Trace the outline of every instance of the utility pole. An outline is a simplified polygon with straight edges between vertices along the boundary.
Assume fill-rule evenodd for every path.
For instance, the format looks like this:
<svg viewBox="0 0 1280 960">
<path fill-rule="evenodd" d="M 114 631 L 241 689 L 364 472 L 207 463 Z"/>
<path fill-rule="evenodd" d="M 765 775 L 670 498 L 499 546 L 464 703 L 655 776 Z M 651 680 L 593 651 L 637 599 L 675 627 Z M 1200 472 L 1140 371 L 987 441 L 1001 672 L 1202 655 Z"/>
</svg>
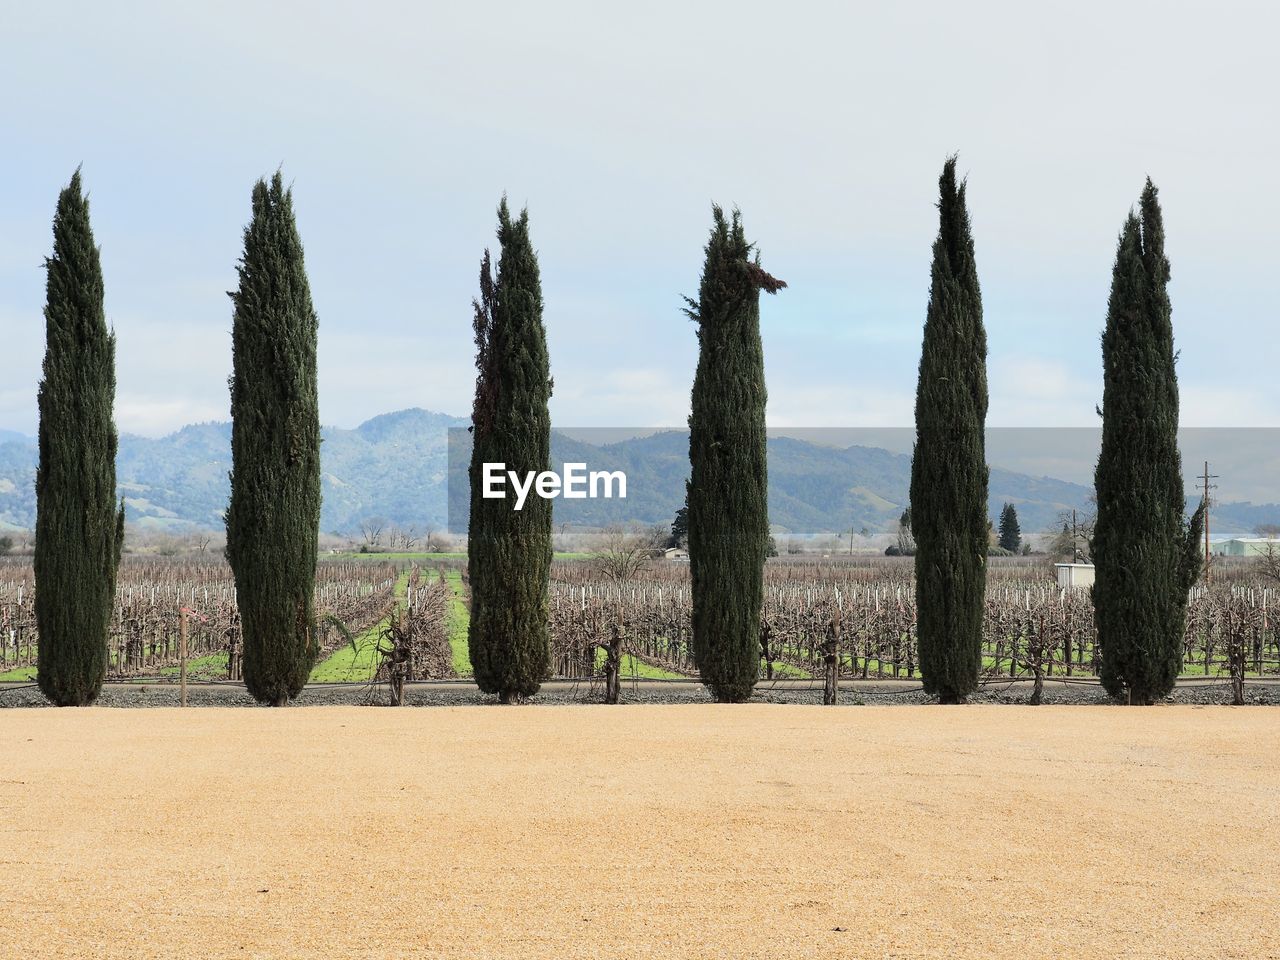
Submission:
<svg viewBox="0 0 1280 960">
<path fill-rule="evenodd" d="M 854 530 L 851 526 L 850 534 L 849 549 L 849 555 L 852 556 L 853 554 Z"/>
<path fill-rule="evenodd" d="M 1077 511 L 1073 507 L 1072 514 L 1072 535 L 1073 563 L 1079 563 L 1079 551 L 1077 529 Z"/>
<path fill-rule="evenodd" d="M 1210 481 L 1218 476 L 1209 474 L 1209 462 L 1205 460 L 1203 472 L 1200 478 L 1203 483 L 1203 501 L 1205 506 L 1204 521 L 1204 551 L 1205 555 L 1204 578 L 1206 584 L 1211 583 L 1212 577 L 1212 555 L 1210 551 L 1210 490 L 1215 489 L 1216 485 L 1211 486 Z"/>
</svg>

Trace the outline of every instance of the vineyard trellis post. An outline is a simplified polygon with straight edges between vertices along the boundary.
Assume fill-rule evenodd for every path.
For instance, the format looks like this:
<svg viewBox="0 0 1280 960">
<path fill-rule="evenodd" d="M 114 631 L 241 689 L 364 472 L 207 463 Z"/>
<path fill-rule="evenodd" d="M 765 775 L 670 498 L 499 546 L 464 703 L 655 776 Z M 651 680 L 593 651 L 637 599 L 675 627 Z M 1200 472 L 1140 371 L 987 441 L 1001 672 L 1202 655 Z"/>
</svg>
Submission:
<svg viewBox="0 0 1280 960">
<path fill-rule="evenodd" d="M 180 701 L 181 707 L 186 708 L 188 704 L 187 679 L 188 637 L 188 610 L 185 606 L 180 609 L 179 622 L 180 626 L 179 633 L 180 683 Z"/>
</svg>

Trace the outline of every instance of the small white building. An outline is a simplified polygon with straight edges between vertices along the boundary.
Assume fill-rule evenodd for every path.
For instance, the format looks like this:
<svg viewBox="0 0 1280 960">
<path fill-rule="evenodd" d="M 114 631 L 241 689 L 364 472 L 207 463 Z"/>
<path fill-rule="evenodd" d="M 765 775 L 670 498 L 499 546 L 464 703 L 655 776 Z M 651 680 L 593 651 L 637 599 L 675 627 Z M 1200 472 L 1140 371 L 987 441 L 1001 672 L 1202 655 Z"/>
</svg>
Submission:
<svg viewBox="0 0 1280 960">
<path fill-rule="evenodd" d="M 663 551 L 663 555 L 666 560 L 676 562 L 689 562 L 689 555 L 686 549 L 680 548 L 669 548 Z"/>
<path fill-rule="evenodd" d="M 1086 588 L 1092 586 L 1095 581 L 1095 568 L 1093 564 L 1081 563 L 1056 563 L 1056 569 L 1059 588 Z"/>
</svg>

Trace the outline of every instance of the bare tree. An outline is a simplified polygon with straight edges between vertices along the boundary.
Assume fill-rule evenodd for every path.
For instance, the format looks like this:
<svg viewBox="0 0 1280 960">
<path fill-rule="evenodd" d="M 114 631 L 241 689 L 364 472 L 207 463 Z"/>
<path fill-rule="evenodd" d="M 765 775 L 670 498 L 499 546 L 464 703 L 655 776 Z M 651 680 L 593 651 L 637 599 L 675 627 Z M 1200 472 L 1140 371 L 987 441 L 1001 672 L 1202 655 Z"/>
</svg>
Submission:
<svg viewBox="0 0 1280 960">
<path fill-rule="evenodd" d="M 561 521 L 556 524 L 556 531 L 553 536 L 553 545 L 555 550 L 567 550 L 566 541 L 570 525 L 567 521 Z"/>
<path fill-rule="evenodd" d="M 392 549 L 410 552 L 418 542 L 419 535 L 415 526 L 411 525 L 407 527 L 396 525 L 390 528 L 388 532 L 388 538 Z"/>
<path fill-rule="evenodd" d="M 363 545 L 371 550 L 380 546 L 381 540 L 387 521 L 382 517 L 374 516 L 365 518 L 360 521 L 360 530 L 363 540 Z"/>
<path fill-rule="evenodd" d="M 445 553 L 452 552 L 456 545 L 454 540 L 448 534 L 435 531 L 431 531 L 425 535 L 424 540 L 425 548 L 427 552 L 436 553 Z"/>
<path fill-rule="evenodd" d="M 593 561 L 601 576 L 618 581 L 626 580 L 635 576 L 661 548 L 668 532 L 661 526 L 650 527 L 638 532 L 630 532 L 618 524 L 604 530 L 602 549 L 594 556 Z"/>
<path fill-rule="evenodd" d="M 1255 560 L 1255 565 L 1260 575 L 1265 578 L 1280 583 L 1280 547 L 1274 542 L 1268 542 L 1263 551 Z"/>
<path fill-rule="evenodd" d="M 1049 555 L 1066 562 L 1092 563 L 1091 544 L 1096 516 L 1075 511 L 1065 511 L 1059 514 L 1058 520 L 1061 530 L 1055 532 L 1048 548 Z"/>
</svg>

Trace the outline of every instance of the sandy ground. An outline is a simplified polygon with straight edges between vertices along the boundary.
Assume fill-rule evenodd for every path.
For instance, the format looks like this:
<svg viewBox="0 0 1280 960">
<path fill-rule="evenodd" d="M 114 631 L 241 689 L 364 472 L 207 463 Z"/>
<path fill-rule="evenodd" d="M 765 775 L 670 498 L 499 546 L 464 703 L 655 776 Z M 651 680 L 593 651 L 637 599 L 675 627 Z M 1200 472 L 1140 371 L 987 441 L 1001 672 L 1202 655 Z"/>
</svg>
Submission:
<svg viewBox="0 0 1280 960">
<path fill-rule="evenodd" d="M 126 711 L 104 709 L 0 711 L 0 956 L 202 958 L 577 957 L 1280 957 L 1280 726 L 1273 711 L 1208 707 L 1107 708 L 1067 707 L 852 708 L 749 705 L 499 708 Z"/>
</svg>

